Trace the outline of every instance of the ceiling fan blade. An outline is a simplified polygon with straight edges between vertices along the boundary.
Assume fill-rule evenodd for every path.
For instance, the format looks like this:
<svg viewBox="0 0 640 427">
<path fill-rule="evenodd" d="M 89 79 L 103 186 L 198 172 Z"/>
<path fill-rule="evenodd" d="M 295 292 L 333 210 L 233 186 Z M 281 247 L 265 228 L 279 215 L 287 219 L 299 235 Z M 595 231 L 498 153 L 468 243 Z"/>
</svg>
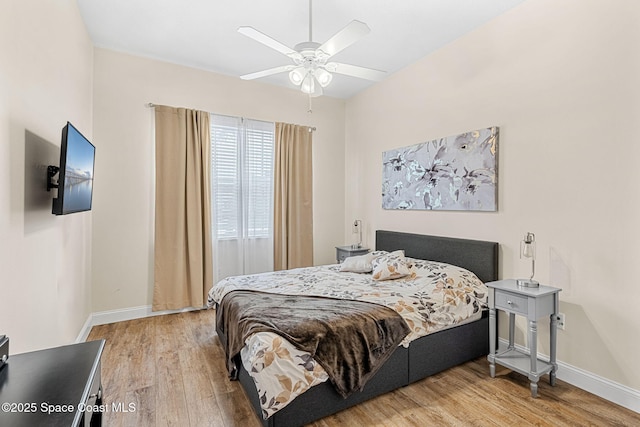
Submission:
<svg viewBox="0 0 640 427">
<path fill-rule="evenodd" d="M 374 69 L 351 65 L 342 63 L 337 63 L 333 62 L 326 64 L 326 68 L 328 71 L 336 73 L 355 77 L 375 81 L 380 81 L 386 77 L 386 72 Z"/>
<path fill-rule="evenodd" d="M 370 28 L 365 23 L 355 20 L 353 20 L 318 48 L 324 52 L 330 57 L 336 54 L 357 41 L 362 37 L 370 32 Z"/>
<path fill-rule="evenodd" d="M 240 78 L 246 80 L 250 80 L 268 76 L 275 74 L 292 70 L 296 65 L 286 65 L 251 73 L 240 76 Z"/>
<path fill-rule="evenodd" d="M 299 53 L 276 40 L 269 36 L 259 31 L 252 27 L 248 26 L 243 26 L 238 28 L 238 32 L 259 42 L 271 48 L 276 50 L 281 53 L 292 58 L 300 55 Z"/>
</svg>

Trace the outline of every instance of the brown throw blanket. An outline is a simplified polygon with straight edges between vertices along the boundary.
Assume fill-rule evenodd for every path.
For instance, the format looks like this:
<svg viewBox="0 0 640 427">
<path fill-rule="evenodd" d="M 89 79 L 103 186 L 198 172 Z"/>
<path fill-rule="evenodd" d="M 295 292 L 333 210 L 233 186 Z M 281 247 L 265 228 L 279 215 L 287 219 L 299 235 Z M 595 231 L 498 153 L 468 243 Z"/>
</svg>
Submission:
<svg viewBox="0 0 640 427">
<path fill-rule="evenodd" d="M 273 332 L 285 338 L 299 349 L 310 353 L 319 364 L 325 369 L 336 389 L 344 397 L 363 388 L 365 384 L 391 355 L 410 330 L 403 318 L 390 308 L 367 302 L 308 296 L 293 296 L 240 290 L 228 293 L 221 301 L 216 314 L 219 327 L 225 335 L 227 360 L 230 376 L 237 375 L 233 360 L 240 351 L 249 335 L 259 332 Z"/>
</svg>

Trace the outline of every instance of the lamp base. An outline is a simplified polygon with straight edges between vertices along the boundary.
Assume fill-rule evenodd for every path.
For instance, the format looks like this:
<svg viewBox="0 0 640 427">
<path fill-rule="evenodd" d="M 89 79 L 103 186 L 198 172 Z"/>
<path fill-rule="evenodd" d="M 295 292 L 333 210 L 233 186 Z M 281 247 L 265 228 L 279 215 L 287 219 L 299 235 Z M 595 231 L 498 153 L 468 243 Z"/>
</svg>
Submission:
<svg viewBox="0 0 640 427">
<path fill-rule="evenodd" d="M 535 288 L 539 287 L 539 282 L 531 279 L 517 279 L 516 281 L 518 286 L 523 287 Z"/>
<path fill-rule="evenodd" d="M 361 243 L 356 243 L 358 244 L 352 244 L 351 247 L 353 249 L 358 249 L 362 247 Z"/>
</svg>

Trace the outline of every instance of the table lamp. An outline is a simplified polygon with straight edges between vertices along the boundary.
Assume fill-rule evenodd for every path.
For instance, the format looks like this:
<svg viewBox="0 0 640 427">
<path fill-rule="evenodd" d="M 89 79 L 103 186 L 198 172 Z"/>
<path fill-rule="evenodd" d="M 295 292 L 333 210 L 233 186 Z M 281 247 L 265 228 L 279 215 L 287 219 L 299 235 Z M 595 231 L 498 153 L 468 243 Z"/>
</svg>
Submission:
<svg viewBox="0 0 640 427">
<path fill-rule="evenodd" d="M 353 234 L 358 234 L 359 238 L 358 243 L 356 243 L 352 244 L 352 248 L 355 249 L 360 248 L 362 245 L 362 221 L 357 219 L 353 222 L 352 229 Z"/>
<path fill-rule="evenodd" d="M 533 279 L 535 272 L 535 259 L 536 255 L 535 236 L 532 232 L 527 232 L 520 244 L 520 258 L 530 258 L 532 263 L 531 272 L 531 277 L 528 279 L 517 279 L 518 286 L 527 287 L 539 287 L 539 282 Z"/>
</svg>

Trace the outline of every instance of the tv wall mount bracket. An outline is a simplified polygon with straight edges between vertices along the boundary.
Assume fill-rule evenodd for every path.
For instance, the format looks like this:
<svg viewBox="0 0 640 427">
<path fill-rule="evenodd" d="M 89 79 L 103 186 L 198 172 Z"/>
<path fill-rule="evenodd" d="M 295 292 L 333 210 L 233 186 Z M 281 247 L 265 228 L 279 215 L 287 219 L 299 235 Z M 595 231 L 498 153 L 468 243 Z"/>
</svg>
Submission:
<svg viewBox="0 0 640 427">
<path fill-rule="evenodd" d="M 53 181 L 53 177 L 59 172 L 59 167 L 52 165 L 48 165 L 47 170 L 47 191 L 49 191 L 53 188 L 57 188 L 59 187 L 58 183 L 54 183 Z"/>
</svg>

